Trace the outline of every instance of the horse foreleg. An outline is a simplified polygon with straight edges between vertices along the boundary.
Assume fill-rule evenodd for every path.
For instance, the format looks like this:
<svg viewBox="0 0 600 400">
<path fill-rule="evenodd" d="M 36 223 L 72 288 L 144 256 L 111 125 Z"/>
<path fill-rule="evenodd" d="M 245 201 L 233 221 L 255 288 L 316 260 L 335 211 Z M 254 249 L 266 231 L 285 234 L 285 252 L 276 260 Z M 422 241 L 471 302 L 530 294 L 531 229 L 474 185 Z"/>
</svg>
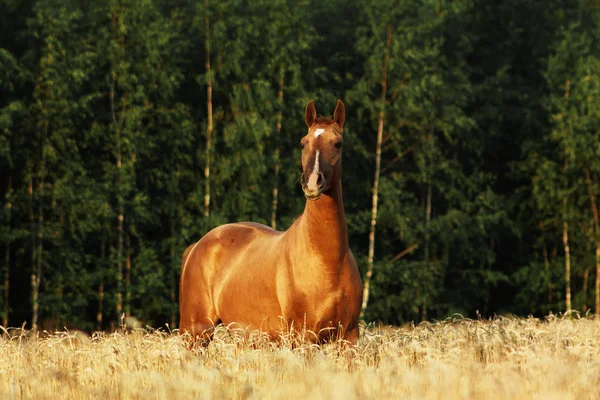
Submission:
<svg viewBox="0 0 600 400">
<path fill-rule="evenodd" d="M 200 323 L 191 321 L 187 322 L 180 322 L 180 332 L 182 335 L 186 335 L 190 345 L 199 344 L 206 347 L 213 338 L 214 332 L 214 324 Z"/>
<path fill-rule="evenodd" d="M 344 340 L 346 340 L 350 345 L 355 346 L 357 345 L 359 337 L 359 330 L 358 326 L 356 327 L 348 330 L 345 334 Z"/>
<path fill-rule="evenodd" d="M 349 368 L 352 368 L 353 361 L 357 358 L 358 354 L 358 350 L 357 345 L 359 337 L 359 330 L 358 326 L 349 330 L 345 334 L 343 340 L 341 344 L 341 352 L 347 363 Z"/>
</svg>

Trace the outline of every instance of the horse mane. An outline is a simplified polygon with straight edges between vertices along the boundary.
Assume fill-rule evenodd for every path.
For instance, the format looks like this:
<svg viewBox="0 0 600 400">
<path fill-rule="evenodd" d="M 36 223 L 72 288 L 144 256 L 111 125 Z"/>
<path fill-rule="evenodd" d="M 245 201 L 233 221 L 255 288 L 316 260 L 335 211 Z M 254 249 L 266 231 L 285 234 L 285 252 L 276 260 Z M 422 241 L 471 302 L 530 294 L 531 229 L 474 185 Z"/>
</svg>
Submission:
<svg viewBox="0 0 600 400">
<path fill-rule="evenodd" d="M 334 124 L 334 120 L 331 118 L 330 117 L 318 116 L 315 121 L 314 125 L 329 125 Z"/>
</svg>

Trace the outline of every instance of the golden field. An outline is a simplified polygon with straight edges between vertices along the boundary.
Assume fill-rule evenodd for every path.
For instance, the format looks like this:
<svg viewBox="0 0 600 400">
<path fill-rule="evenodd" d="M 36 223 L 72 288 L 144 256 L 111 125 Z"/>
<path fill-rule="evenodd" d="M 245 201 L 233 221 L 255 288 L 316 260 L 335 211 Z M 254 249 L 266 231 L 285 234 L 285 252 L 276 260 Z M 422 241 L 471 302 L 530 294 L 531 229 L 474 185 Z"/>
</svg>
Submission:
<svg viewBox="0 0 600 400">
<path fill-rule="evenodd" d="M 436 323 L 424 323 L 415 327 L 391 328 L 365 327 L 354 358 L 349 365 L 338 345 L 314 346 L 291 346 L 285 338 L 282 343 L 273 343 L 257 336 L 246 338 L 222 327 L 218 329 L 215 340 L 206 348 L 189 350 L 181 336 L 156 331 L 104 334 L 95 334 L 91 339 L 68 332 L 61 332 L 37 339 L 4 336 L 0 341 L 0 399 L 223 399 L 478 399 L 600 399 L 600 322 L 592 319 L 551 317 L 544 319 L 499 318 L 491 320 L 454 319 Z"/>
</svg>

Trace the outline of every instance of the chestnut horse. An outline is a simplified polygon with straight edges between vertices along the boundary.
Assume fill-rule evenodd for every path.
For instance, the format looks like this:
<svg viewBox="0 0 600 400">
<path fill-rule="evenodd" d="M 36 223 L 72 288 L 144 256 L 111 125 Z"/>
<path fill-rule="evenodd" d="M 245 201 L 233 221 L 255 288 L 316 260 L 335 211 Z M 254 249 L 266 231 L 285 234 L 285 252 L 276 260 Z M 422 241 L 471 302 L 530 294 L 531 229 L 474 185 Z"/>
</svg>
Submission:
<svg viewBox="0 0 600 400">
<path fill-rule="evenodd" d="M 339 99 L 332 119 L 317 117 L 312 99 L 307 105 L 305 118 L 309 133 L 301 140 L 302 156 L 302 187 L 306 200 L 304 212 L 286 232 L 280 232 L 261 224 L 249 222 L 226 224 L 212 230 L 184 252 L 180 285 L 180 333 L 190 333 L 194 339 L 202 339 L 204 343 L 211 339 L 214 325 L 220 322 L 245 329 L 263 331 L 275 339 L 283 332 L 311 332 L 315 334 L 303 340 L 320 343 L 335 339 L 344 339 L 355 345 L 359 336 L 358 320 L 362 299 L 362 284 L 355 260 L 348 246 L 348 236 L 342 198 L 342 133 L 345 117 L 345 106 Z"/>
</svg>

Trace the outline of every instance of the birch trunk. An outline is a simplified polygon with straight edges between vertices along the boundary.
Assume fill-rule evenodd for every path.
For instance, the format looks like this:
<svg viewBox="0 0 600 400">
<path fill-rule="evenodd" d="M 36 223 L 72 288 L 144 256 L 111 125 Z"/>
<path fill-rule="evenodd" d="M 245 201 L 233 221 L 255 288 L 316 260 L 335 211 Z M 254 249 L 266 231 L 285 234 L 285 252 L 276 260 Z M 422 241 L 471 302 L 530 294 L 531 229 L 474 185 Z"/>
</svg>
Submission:
<svg viewBox="0 0 600 400">
<path fill-rule="evenodd" d="M 271 221 L 271 228 L 276 229 L 276 222 L 278 202 L 278 185 L 279 181 L 280 159 L 280 152 L 279 145 L 281 132 L 282 118 L 283 100 L 284 78 L 284 71 L 281 67 L 280 74 L 278 97 L 279 112 L 278 113 L 276 127 L 275 148 L 275 152 L 274 156 L 275 162 L 274 170 L 275 182 L 273 189 L 273 197 Z"/>
<path fill-rule="evenodd" d="M 62 264 L 58 267 L 60 272 L 58 275 L 56 283 L 56 294 L 59 304 L 62 304 L 64 300 L 64 273 L 65 269 Z M 59 324 L 53 329 L 59 329 L 62 327 L 66 326 L 64 319 L 64 313 L 61 313 L 58 309 L 54 309 L 51 313 L 52 324 Z M 68 228 L 65 227 L 65 209 L 64 203 L 61 202 L 59 209 L 59 225 L 63 235 L 67 237 Z"/>
<path fill-rule="evenodd" d="M 596 266 L 595 289 L 595 314 L 597 319 L 600 318 L 600 242 L 596 242 Z"/>
<path fill-rule="evenodd" d="M 565 255 L 565 285 L 566 297 L 565 295 L 566 303 L 566 312 L 569 312 L 571 309 L 571 300 L 570 277 L 571 266 L 570 259 L 570 251 L 568 237 L 568 223 L 565 215 L 563 225 L 563 243 Z"/>
<path fill-rule="evenodd" d="M 10 310 L 9 305 L 10 283 L 10 263 L 11 241 L 7 240 L 5 247 L 4 274 L 3 299 L 3 307 L 4 305 L 2 325 L 8 327 L 9 312 Z M 8 187 L 5 207 L 7 210 L 7 222 L 9 229 L 11 229 L 12 205 L 12 176 L 9 171 L 8 182 Z"/>
<path fill-rule="evenodd" d="M 213 128 L 212 90 L 211 62 L 210 61 L 210 29 L 209 25 L 210 21 L 208 13 L 209 5 L 209 1 L 205 0 L 205 33 L 206 37 L 205 44 L 205 54 L 206 60 L 205 65 L 207 77 L 207 124 L 206 139 L 205 162 L 205 168 L 204 172 L 205 178 L 205 200 L 204 204 L 205 208 L 204 215 L 208 219 L 210 212 L 210 183 L 209 179 L 210 175 L 211 139 Z"/>
<path fill-rule="evenodd" d="M 115 83 L 116 79 L 115 74 L 113 70 L 110 94 L 111 111 L 112 117 L 113 129 L 116 141 L 116 167 L 117 171 L 116 182 L 117 211 L 118 215 L 117 226 L 117 253 L 116 257 L 117 269 L 116 281 L 117 285 L 117 291 L 116 295 L 117 299 L 116 310 L 118 322 L 122 309 L 122 281 L 123 267 L 122 263 L 123 243 L 123 234 L 124 212 L 121 170 L 122 165 L 121 158 L 121 133 L 117 123 L 115 105 Z"/>
<path fill-rule="evenodd" d="M 116 309 L 117 326 L 118 325 L 123 307 L 123 269 L 124 211 L 124 203 L 122 181 L 122 148 L 121 125 L 117 120 L 117 114 L 115 101 L 116 93 L 116 82 L 117 78 L 115 70 L 111 71 L 110 104 L 112 124 L 112 128 L 115 136 L 116 152 L 116 180 L 115 184 L 116 188 L 117 214 L 117 246 L 116 265 L 117 269 L 116 280 L 117 291 L 116 296 L 117 300 Z M 124 57 L 124 35 L 117 39 L 118 30 L 118 17 L 116 13 L 112 17 L 113 40 L 119 40 L 121 51 L 121 57 Z M 123 2 L 120 7 L 123 8 Z"/>
<path fill-rule="evenodd" d="M 176 271 L 174 263 L 175 257 L 175 232 L 172 222 L 171 235 L 171 240 L 169 252 L 170 268 L 170 274 L 169 274 L 171 285 L 171 289 L 170 294 L 171 304 L 176 304 L 176 295 L 177 279 L 175 271 Z M 170 324 L 170 328 L 173 329 L 176 327 L 176 320 L 177 314 L 174 307 L 171 312 Z"/>
<path fill-rule="evenodd" d="M 565 176 L 565 181 L 563 207 L 563 242 L 565 257 L 565 289 L 566 311 L 567 313 L 571 311 L 571 298 L 570 277 L 571 265 L 568 232 L 568 220 L 567 216 L 568 212 L 567 203 L 567 195 L 568 181 L 566 176 L 568 165 L 568 148 L 565 148 L 564 172 Z M 570 80 L 566 80 L 565 98 L 569 97 Z"/>
<path fill-rule="evenodd" d="M 97 328 L 98 331 L 102 330 L 103 318 L 103 312 L 104 290 L 104 270 L 106 263 L 106 243 L 105 239 L 102 239 L 101 246 L 101 269 L 100 273 L 101 273 L 100 283 L 98 289 L 98 305 L 96 318 Z"/>
<path fill-rule="evenodd" d="M 44 131 L 42 140 L 41 157 L 39 173 L 38 196 L 38 212 L 36 261 L 31 278 L 32 290 L 32 329 L 35 333 L 38 329 L 39 321 L 39 291 L 41 278 L 43 251 L 43 242 L 44 236 L 43 232 L 44 226 L 43 201 L 44 189 L 45 167 L 46 158 L 45 143 L 48 132 L 49 121 L 46 119 L 44 122 Z"/>
<path fill-rule="evenodd" d="M 571 296 L 570 279 L 571 265 L 570 252 L 568 230 L 568 221 L 567 217 L 568 211 L 568 204 L 566 196 L 566 192 L 565 197 L 563 201 L 563 243 L 565 258 L 565 303 L 567 314 L 571 309 Z M 566 153 L 564 164 L 564 169 L 565 174 L 568 166 L 567 159 L 567 155 Z M 568 183 L 565 183 L 565 192 L 567 187 Z"/>
<path fill-rule="evenodd" d="M 583 300 L 582 309 L 583 313 L 586 313 L 588 309 L 587 304 L 587 295 L 589 276 L 589 268 L 584 269 L 583 281 L 583 285 L 582 289 L 583 293 Z"/>
<path fill-rule="evenodd" d="M 370 284 L 373 272 L 374 259 L 375 231 L 377 221 L 378 193 L 381 164 L 381 149 L 383 134 L 385 111 L 385 106 L 387 86 L 387 70 L 389 59 L 389 51 L 391 44 L 391 25 L 387 25 L 387 35 L 384 60 L 382 68 L 382 78 L 381 83 L 382 89 L 381 93 L 376 150 L 375 169 L 372 203 L 372 214 L 369 237 L 368 264 L 367 271 L 365 275 L 363 290 L 363 299 L 361 309 L 361 318 L 364 318 L 364 314 L 368 305 L 370 290 Z"/>
<path fill-rule="evenodd" d="M 550 268 L 550 264 L 549 260 L 547 247 L 544 239 L 543 254 L 543 256 L 546 275 L 548 280 L 547 288 L 548 292 L 548 303 L 552 303 L 552 282 Z M 544 230 L 544 226 L 543 222 L 540 222 L 540 227 L 543 235 Z"/>
<path fill-rule="evenodd" d="M 431 212 L 432 190 L 431 183 L 432 182 L 428 181 L 427 193 L 426 206 L 426 210 L 425 223 L 426 233 L 424 253 L 424 268 L 428 270 L 429 262 L 429 231 L 431 216 Z M 427 299 L 426 294 L 423 298 L 421 312 L 421 320 L 425 321 L 427 314 Z"/>
<path fill-rule="evenodd" d="M 131 254 L 130 239 L 129 235 L 126 235 L 125 242 L 126 249 L 125 270 L 125 294 L 124 309 L 125 317 L 129 317 L 131 313 L 131 307 L 130 303 L 131 297 L 131 282 L 130 278 L 131 274 Z"/>
<path fill-rule="evenodd" d="M 10 279 L 10 243 L 6 243 L 5 256 L 4 277 L 3 298 L 4 302 L 3 317 L 2 324 L 4 327 L 8 327 L 9 313 L 10 307 L 9 309 Z"/>
<path fill-rule="evenodd" d="M 589 169 L 584 169 L 589 198 L 590 202 L 590 206 L 594 222 L 594 236 L 596 248 L 595 255 L 596 270 L 595 283 L 595 314 L 597 318 L 600 317 L 600 219 L 596 199 L 596 192 L 597 182 L 595 176 L 592 184 L 592 178 Z"/>
<path fill-rule="evenodd" d="M 32 245 L 31 250 L 31 271 L 30 282 L 32 290 L 32 328 L 33 326 L 33 317 L 34 303 L 37 303 L 37 293 L 35 288 L 36 276 L 36 263 L 37 241 L 36 229 L 34 212 L 33 189 L 33 167 L 31 167 L 28 188 L 29 208 L 29 212 L 30 228 Z M 37 315 L 34 317 L 36 318 L 35 322 L 37 325 Z"/>
</svg>

